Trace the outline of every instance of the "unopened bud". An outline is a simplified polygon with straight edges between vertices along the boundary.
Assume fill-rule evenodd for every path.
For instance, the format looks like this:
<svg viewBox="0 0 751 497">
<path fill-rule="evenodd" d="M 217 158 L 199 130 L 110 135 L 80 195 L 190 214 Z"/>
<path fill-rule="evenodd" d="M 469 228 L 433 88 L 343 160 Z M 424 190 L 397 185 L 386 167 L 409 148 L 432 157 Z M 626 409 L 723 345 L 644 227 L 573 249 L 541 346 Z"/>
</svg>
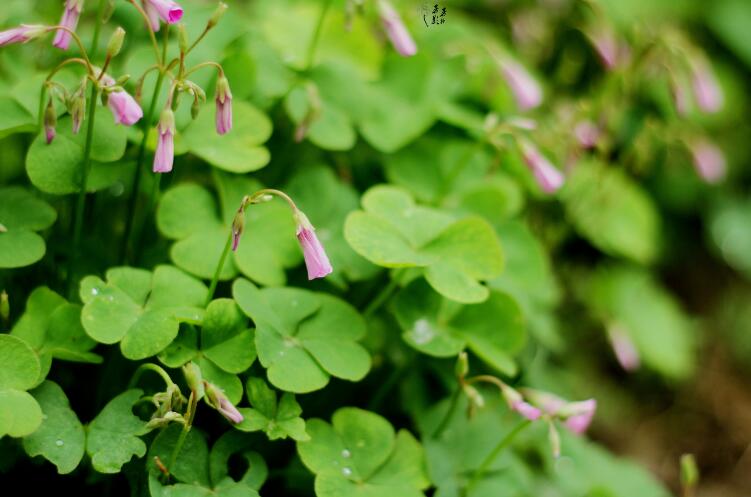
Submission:
<svg viewBox="0 0 751 497">
<path fill-rule="evenodd" d="M 471 385 L 464 384 L 462 388 L 469 401 L 478 408 L 484 407 L 485 403 L 484 398 L 480 392 L 476 388 Z"/>
<path fill-rule="evenodd" d="M 461 351 L 458 356 L 455 366 L 455 373 L 457 377 L 463 379 L 467 375 L 469 371 L 468 356 L 465 351 Z"/>
<path fill-rule="evenodd" d="M 561 445 L 560 436 L 557 429 L 551 420 L 548 424 L 548 436 L 552 454 L 555 459 L 559 458 L 561 453 Z"/>
<path fill-rule="evenodd" d="M 198 96 L 195 96 L 194 100 L 191 106 L 191 116 L 192 120 L 197 118 L 201 108 L 200 100 L 199 100 Z"/>
<path fill-rule="evenodd" d="M 237 212 L 233 220 L 232 227 L 232 250 L 236 251 L 238 247 L 240 238 L 244 230 L 245 219 L 244 218 L 244 209 L 241 207 Z"/>
<path fill-rule="evenodd" d="M 44 124 L 45 136 L 47 144 L 51 143 L 56 135 L 56 131 L 55 127 L 57 123 L 57 115 L 52 99 L 50 99 L 46 108 L 44 118 Z"/>
<path fill-rule="evenodd" d="M 184 54 L 187 52 L 189 47 L 188 36 L 183 23 L 178 25 L 178 34 L 179 48 L 181 53 Z"/>
<path fill-rule="evenodd" d="M 239 423 L 243 421 L 244 417 L 229 400 L 221 389 L 211 383 L 204 380 L 203 383 L 206 395 L 205 400 L 210 406 L 214 408 L 228 420 L 233 423 Z"/>
<path fill-rule="evenodd" d="M 117 86 L 122 87 L 130 78 L 130 74 L 124 74 L 117 79 L 115 83 Z"/>
<path fill-rule="evenodd" d="M 150 429 L 161 428 L 167 426 L 171 422 L 177 422 L 182 424 L 186 423 L 182 415 L 176 412 L 172 411 L 168 411 L 162 417 L 152 418 L 146 425 L 146 429 Z"/>
<path fill-rule="evenodd" d="M 211 29 L 217 24 L 224 14 L 228 7 L 226 3 L 220 2 L 212 15 L 209 20 L 207 24 L 207 29 Z"/>
<path fill-rule="evenodd" d="M 698 484 L 699 478 L 699 471 L 694 456 L 691 454 L 683 454 L 680 459 L 680 473 L 681 483 L 684 489 L 693 489 Z"/>
<path fill-rule="evenodd" d="M 0 294 L 0 318 L 6 323 L 9 319 L 10 313 L 8 293 L 4 290 Z"/>
<path fill-rule="evenodd" d="M 106 54 L 108 58 L 112 58 L 118 55 L 123 45 L 124 39 L 126 33 L 124 29 L 118 26 L 113 33 L 108 43 L 107 48 Z"/>
<path fill-rule="evenodd" d="M 196 397 L 199 399 L 204 395 L 202 374 L 199 366 L 193 362 L 189 362 L 182 367 L 183 373 L 187 384 L 190 390 L 195 393 Z"/>
</svg>

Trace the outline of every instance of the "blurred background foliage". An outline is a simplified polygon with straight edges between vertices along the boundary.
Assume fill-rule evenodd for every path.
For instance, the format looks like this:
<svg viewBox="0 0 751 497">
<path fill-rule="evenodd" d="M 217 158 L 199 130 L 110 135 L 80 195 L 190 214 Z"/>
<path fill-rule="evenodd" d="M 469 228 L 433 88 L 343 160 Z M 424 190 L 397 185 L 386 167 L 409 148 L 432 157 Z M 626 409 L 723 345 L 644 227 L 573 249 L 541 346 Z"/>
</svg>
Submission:
<svg viewBox="0 0 751 497">
<path fill-rule="evenodd" d="M 454 217 L 470 213 L 484 217 L 497 233 L 504 251 L 504 273 L 487 281 L 491 290 L 510 297 L 523 315 L 529 335 L 504 349 L 515 358 L 504 372 L 518 381 L 574 398 L 596 397 L 600 407 L 590 436 L 613 453 L 629 457 L 677 492 L 679 454 L 695 453 L 703 476 L 698 496 L 740 496 L 751 494 L 751 283 L 751 199 L 748 194 L 751 127 L 748 122 L 751 55 L 751 3 L 745 0 L 603 0 L 596 2 L 565 0 L 445 0 L 447 23 L 425 26 L 421 9 L 436 2 L 403 1 L 396 4 L 420 47 L 417 56 L 402 59 L 388 46 L 370 7 L 345 30 L 344 2 L 335 0 L 325 20 L 320 43 L 312 58 L 308 51 L 322 3 L 315 0 L 229 1 L 230 12 L 190 57 L 195 61 L 216 59 L 224 65 L 235 99 L 235 130 L 225 138 L 209 133 L 214 113 L 207 109 L 192 123 L 188 104 L 179 109 L 175 172 L 162 180 L 162 200 L 154 222 L 147 219 L 139 264 L 150 267 L 167 261 L 206 279 L 219 253 L 198 259 L 201 247 L 220 247 L 235 206 L 231 194 L 260 184 L 287 189 L 318 227 L 337 273 L 319 286 L 364 307 L 387 275 L 352 249 L 343 224 L 367 189 L 382 182 L 398 186 L 418 202 Z M 316 396 L 301 399 L 304 415 L 328 418 L 336 405 L 369 405 L 400 426 L 417 426 L 423 433 L 437 423 L 433 404 L 451 388 L 447 354 L 431 352 L 414 364 L 413 348 L 423 352 L 406 325 L 402 342 L 402 301 L 431 290 L 407 275 L 388 312 L 372 316 L 367 341 L 374 367 L 362 385 L 336 383 Z M 40 280 L 56 286 L 71 214 L 64 184 L 35 180 L 32 167 L 63 168 L 61 156 L 36 158 L 33 143 L 40 83 L 61 55 L 44 42 L 0 51 L 0 183 L 15 185 L 33 183 L 60 215 L 57 224 L 46 229 L 47 255 L 40 263 L 20 270 L 0 272 L 0 286 L 13 295 L 27 295 Z M 514 477 L 488 483 L 487 495 L 657 496 L 666 491 L 630 463 L 616 461 L 600 448 L 567 435 L 562 461 L 533 450 L 511 461 Z M 96 164 L 84 259 L 89 273 L 102 273 L 118 252 L 133 169 L 130 153 Z M 251 253 L 238 252 L 223 279 L 243 274 L 263 285 L 299 284 L 304 278 L 294 240 L 273 234 L 284 217 L 264 228 Z M 127 373 L 123 358 L 108 358 L 100 374 L 109 379 L 104 384 L 85 377 L 94 366 L 76 365 L 54 371 L 81 420 L 91 420 Z M 535 131 L 515 130 L 534 142 L 566 176 L 566 185 L 552 197 L 541 192 L 511 139 L 494 133 L 492 123 L 511 124 L 521 115 L 537 121 Z M 675 106 L 674 82 L 688 76 L 682 63 L 698 58 L 710 62 L 725 96 L 721 111 L 705 115 L 694 105 L 682 113 Z M 455 446 L 426 448 L 435 472 L 436 495 L 455 495 L 455 448 L 497 432 L 489 408 L 470 426 L 455 426 Z M 150 46 L 133 8 L 118 0 L 109 29 L 119 24 L 128 32 L 125 51 L 113 64 L 116 72 L 140 75 L 150 63 Z M 496 53 L 518 59 L 542 85 L 545 100 L 539 108 L 521 113 L 499 70 Z M 0 24 L 57 22 L 59 0 L 5 1 L 0 9 Z M 693 166 L 690 145 L 711 138 L 726 156 L 727 173 L 721 182 L 706 183 Z M 610 346 L 614 330 L 625 333 L 638 352 L 642 366 L 628 373 L 620 367 Z M 614 33 L 624 56 L 611 68 L 604 67 L 591 40 L 601 32 Z M 298 460 L 292 460 L 287 476 L 271 481 L 280 492 L 309 492 L 310 482 Z M 212 1 L 186 0 L 184 23 L 194 38 L 215 6 Z M 581 121 L 596 123 L 600 137 L 592 149 L 580 147 L 574 130 Z M 0 479 L 51 479 L 51 472 L 27 462 Z M 291 447 L 266 448 L 272 463 L 287 464 Z M 170 220 L 195 218 L 207 213 L 195 230 L 170 225 Z M 93 12 L 88 11 L 78 31 L 86 41 L 91 38 Z M 176 186 L 188 180 L 201 183 L 209 193 L 180 191 Z M 214 88 L 211 72 L 194 79 L 205 88 Z M 11 298 L 12 315 L 23 312 L 23 298 Z M 89 483 L 123 493 L 96 475 Z M 386 382 L 390 401 L 371 396 Z M 80 382 L 98 389 L 94 406 Z M 308 126 L 303 142 L 294 142 L 301 125 Z M 126 139 L 137 144 L 141 132 L 133 128 Z M 206 209 L 169 210 L 182 204 Z M 546 437 L 540 430 L 528 433 L 530 439 Z M 541 467 L 552 477 L 540 480 Z M 305 123 L 315 105 L 316 118 Z M 153 186 L 146 180 L 144 199 Z"/>
</svg>

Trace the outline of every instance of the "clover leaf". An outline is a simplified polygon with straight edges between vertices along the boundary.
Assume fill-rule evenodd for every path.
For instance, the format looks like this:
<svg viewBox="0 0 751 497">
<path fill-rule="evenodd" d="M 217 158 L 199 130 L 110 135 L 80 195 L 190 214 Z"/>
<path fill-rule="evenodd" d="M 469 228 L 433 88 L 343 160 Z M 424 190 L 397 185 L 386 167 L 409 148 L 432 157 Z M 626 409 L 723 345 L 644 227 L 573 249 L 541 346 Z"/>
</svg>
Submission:
<svg viewBox="0 0 751 497">
<path fill-rule="evenodd" d="M 293 394 L 286 391 L 278 401 L 276 391 L 268 387 L 267 383 L 262 378 L 249 378 L 246 385 L 246 393 L 253 408 L 239 408 L 244 417 L 243 422 L 235 425 L 237 429 L 250 432 L 257 431 L 264 431 L 270 440 L 290 437 L 297 441 L 305 441 L 310 439 L 305 430 L 305 422 L 300 416 L 302 411 Z"/>
<path fill-rule="evenodd" d="M 0 268 L 13 268 L 26 266 L 35 263 L 43 257 L 46 251 L 44 239 L 35 232 L 48 228 L 55 222 L 57 214 L 55 210 L 48 204 L 23 188 L 17 187 L 0 188 Z"/>
<path fill-rule="evenodd" d="M 21 437 L 31 434 L 38 428 L 42 421 L 42 411 L 37 401 L 26 391 L 38 383 L 41 369 L 39 359 L 30 345 L 20 338 L 5 334 L 0 334 L 0 438 L 7 434 L 13 437 Z"/>
<path fill-rule="evenodd" d="M 112 268 L 106 272 L 107 283 L 94 276 L 88 276 L 81 281 L 80 293 L 84 306 L 81 317 L 84 328 L 89 336 L 100 343 L 112 344 L 119 342 L 122 353 L 127 359 L 138 360 L 157 354 L 169 345 L 177 335 L 180 321 L 187 320 L 200 320 L 201 311 L 207 291 L 203 283 L 171 266 L 158 266 L 153 273 L 145 270 L 126 267 Z"/>
<path fill-rule="evenodd" d="M 349 116 L 339 108 L 327 101 L 317 97 L 319 101 L 315 104 L 318 108 L 318 114 L 309 125 L 305 138 L 325 150 L 349 150 L 354 146 L 357 138 L 354 128 Z M 306 85 L 302 84 L 295 86 L 286 97 L 284 102 L 287 113 L 295 124 L 299 126 L 307 117 L 314 105 L 310 100 Z M 306 83 L 315 86 L 313 80 Z"/>
<path fill-rule="evenodd" d="M 176 241 L 170 251 L 170 256 L 177 266 L 199 277 L 207 279 L 212 278 L 228 237 L 232 220 L 244 196 L 260 189 L 261 185 L 255 181 L 226 174 L 214 174 L 222 203 L 221 212 L 212 196 L 206 189 L 194 184 L 181 184 L 167 191 L 161 200 L 157 215 L 157 224 L 163 235 Z M 246 211 L 244 233 L 238 249 L 227 260 L 220 275 L 220 280 L 227 280 L 236 276 L 239 271 L 254 280 L 266 285 L 283 285 L 286 280 L 285 269 L 299 264 L 301 255 L 295 235 L 294 221 L 287 204 L 277 201 L 250 206 Z"/>
<path fill-rule="evenodd" d="M 32 457 L 41 455 L 57 466 L 58 474 L 66 474 L 72 472 L 78 465 L 83 457 L 85 448 L 85 434 L 84 429 L 76 414 L 70 407 L 67 397 L 63 391 L 55 382 L 46 381 L 30 392 L 40 405 L 43 413 L 43 420 L 41 425 L 35 432 L 23 438 L 23 446 L 28 455 Z"/>
<path fill-rule="evenodd" d="M 87 335 L 81 323 L 81 317 L 82 306 L 68 303 L 63 297 L 46 287 L 38 287 L 29 295 L 24 312 L 11 330 L 11 334 L 25 340 L 38 354 L 41 366 L 40 382 L 46 376 L 51 366 L 52 358 L 76 362 L 101 363 L 102 357 L 89 351 L 96 346 L 96 342 Z"/>
<path fill-rule="evenodd" d="M 513 356 L 520 351 L 525 342 L 526 334 L 523 316 L 516 301 L 503 292 L 493 291 L 484 303 L 469 305 L 460 305 L 442 297 L 434 291 L 421 279 L 412 282 L 398 293 L 393 302 L 394 313 L 404 332 L 403 337 L 408 344 L 421 352 L 438 357 L 452 357 L 467 347 L 491 366 L 504 374 L 513 375 L 517 370 Z"/>
<path fill-rule="evenodd" d="M 91 458 L 94 469 L 102 473 L 118 473 L 123 465 L 129 461 L 134 456 L 143 457 L 146 452 L 146 445 L 139 437 L 149 432 L 144 421 L 133 414 L 132 409 L 143 393 L 140 389 L 129 389 L 111 400 L 88 426 L 86 441 L 86 452 Z"/>
<path fill-rule="evenodd" d="M 360 200 L 356 190 L 350 185 L 337 178 L 331 169 L 318 165 L 300 169 L 289 182 L 285 190 L 310 219 L 315 221 L 316 232 L 324 247 L 335 271 L 326 278 L 344 284 L 344 278 L 350 281 L 360 281 L 374 276 L 378 268 L 353 250 L 344 238 L 343 227 L 347 214 L 357 209 Z M 326 195 L 320 194 L 327 191 Z"/>
<path fill-rule="evenodd" d="M 47 144 L 43 133 L 38 134 L 29 148 L 26 160 L 26 167 L 29 178 L 34 185 L 44 192 L 59 195 L 74 193 L 80 190 L 85 138 L 86 133 L 72 134 L 70 117 L 66 116 L 59 121 L 57 128 L 57 135 L 52 143 Z M 87 185 L 89 192 L 110 186 L 131 166 L 126 162 L 122 161 L 117 162 L 124 154 L 126 146 L 126 128 L 115 124 L 109 110 L 99 106 L 96 112 L 96 121 L 91 148 L 92 167 Z"/>
<path fill-rule="evenodd" d="M 310 392 L 324 387 L 332 376 L 352 381 L 358 381 L 364 377 L 370 366 L 370 358 L 366 350 L 356 342 L 366 334 L 366 324 L 358 312 L 346 302 L 329 295 L 296 288 L 268 288 L 260 290 L 247 280 L 239 279 L 233 283 L 233 297 L 240 307 L 256 324 L 256 346 L 261 364 L 266 368 L 269 381 L 279 389 L 297 393 Z"/>
<path fill-rule="evenodd" d="M 501 246 L 491 226 L 482 218 L 472 217 L 456 220 L 442 211 L 416 205 L 409 194 L 400 189 L 388 186 L 375 186 L 365 193 L 362 199 L 363 210 L 350 213 L 345 224 L 345 238 L 355 251 L 372 262 L 385 267 L 423 267 L 425 277 L 432 287 L 450 299 L 465 303 L 478 303 L 488 298 L 489 290 L 479 282 L 499 276 L 503 268 L 503 256 Z"/>
<path fill-rule="evenodd" d="M 233 127 L 232 132 L 222 136 L 216 134 L 213 112 L 202 112 L 194 122 L 188 127 L 183 135 L 182 140 L 189 151 L 203 159 L 213 166 L 233 173 L 245 173 L 257 170 L 265 166 L 270 161 L 270 155 L 267 149 L 261 145 L 271 136 L 272 128 L 272 123 L 266 115 L 251 104 L 243 101 L 234 101 L 233 106 Z"/>
<path fill-rule="evenodd" d="M 401 430 L 395 435 L 393 428 L 387 420 L 376 414 L 356 408 L 341 408 L 334 413 L 331 424 L 319 419 L 309 420 L 307 425 L 311 440 L 297 443 L 298 452 L 304 464 L 316 475 L 315 492 L 318 497 L 392 497 L 397 495 L 401 497 L 423 496 L 422 490 L 430 485 L 425 473 L 423 451 L 418 441 L 407 431 Z"/>
<path fill-rule="evenodd" d="M 156 464 L 152 462 L 157 458 L 165 465 L 169 464 L 182 428 L 174 424 L 169 426 L 157 436 L 149 449 L 148 460 L 148 468 L 149 472 L 148 485 L 152 497 L 194 497 L 198 496 L 233 497 L 258 497 L 257 490 L 265 480 L 268 472 L 265 462 L 257 453 L 248 450 L 252 445 L 251 440 L 234 432 L 227 433 L 216 442 L 210 454 L 204 435 L 194 428 L 187 433 L 183 446 L 170 470 L 171 475 L 178 483 L 165 486 L 159 479 L 161 474 Z M 230 456 L 238 452 L 248 463 L 248 469 L 239 481 L 235 481 L 229 474 L 227 466 Z"/>
</svg>

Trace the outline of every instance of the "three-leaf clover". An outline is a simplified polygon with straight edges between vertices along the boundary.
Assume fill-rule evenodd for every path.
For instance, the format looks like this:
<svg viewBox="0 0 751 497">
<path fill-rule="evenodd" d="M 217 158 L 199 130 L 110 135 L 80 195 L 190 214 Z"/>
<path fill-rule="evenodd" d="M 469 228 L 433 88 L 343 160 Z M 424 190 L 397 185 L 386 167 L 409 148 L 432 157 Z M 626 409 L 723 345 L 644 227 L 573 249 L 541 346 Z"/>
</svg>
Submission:
<svg viewBox="0 0 751 497">
<path fill-rule="evenodd" d="M 41 259 L 46 251 L 44 239 L 35 232 L 48 228 L 55 222 L 57 215 L 55 210 L 48 204 L 21 187 L 6 187 L 0 189 L 0 268 L 11 268 L 27 266 Z"/>
<path fill-rule="evenodd" d="M 269 381 L 279 389 L 299 393 L 310 392 L 324 387 L 332 376 L 358 382 L 370 368 L 370 358 L 366 350 L 356 342 L 366 335 L 366 324 L 358 312 L 347 303 L 331 295 L 294 288 L 268 288 L 261 290 L 247 280 L 239 279 L 233 283 L 233 297 L 240 307 L 256 324 L 256 347 L 261 364 L 266 368 Z"/>
<path fill-rule="evenodd" d="M 319 419 L 308 420 L 307 427 L 311 440 L 297 443 L 298 452 L 304 464 L 316 475 L 315 492 L 318 497 L 423 497 L 422 490 L 430 485 L 425 473 L 423 451 L 418 441 L 407 431 L 401 429 L 396 435 L 390 423 L 379 415 L 356 408 L 341 408 L 334 413 L 331 424 Z"/>
<path fill-rule="evenodd" d="M 170 257 L 177 266 L 201 278 L 209 279 L 213 276 L 228 238 L 232 221 L 244 196 L 259 190 L 261 186 L 257 181 L 217 172 L 215 178 L 222 203 L 221 211 L 209 190 L 195 184 L 181 184 L 167 191 L 162 198 L 157 214 L 157 225 L 163 235 L 176 241 L 170 249 Z M 226 261 L 220 274 L 220 280 L 227 280 L 236 276 L 239 271 L 250 278 L 266 285 L 283 285 L 286 280 L 285 269 L 298 265 L 301 260 L 301 253 L 295 235 L 295 224 L 289 207 L 279 200 L 251 206 L 245 212 L 245 225 L 242 242 Z"/>
<path fill-rule="evenodd" d="M 300 416 L 302 410 L 296 400 L 294 394 L 287 392 L 283 393 L 280 399 L 277 399 L 277 394 L 262 378 L 249 378 L 246 385 L 246 391 L 249 401 L 253 408 L 239 408 L 244 417 L 244 421 L 234 426 L 239 430 L 251 432 L 256 431 L 264 431 L 270 440 L 290 437 L 297 441 L 306 441 L 310 438 L 305 430 L 305 422 Z"/>
<path fill-rule="evenodd" d="M 26 391 L 39 383 L 41 369 L 39 359 L 30 345 L 20 338 L 5 334 L 0 334 L 0 438 L 6 435 L 13 437 L 21 437 L 31 434 L 38 428 L 42 421 L 42 411 L 37 401 Z"/>
<path fill-rule="evenodd" d="M 200 332 L 191 326 L 183 328 L 178 337 L 159 356 L 160 361 L 170 367 L 177 368 L 190 361 L 195 361 L 200 368 L 203 378 L 223 389 L 231 402 L 237 403 L 242 395 L 242 384 L 236 375 L 245 371 L 251 366 L 256 357 L 254 333 L 248 326 L 248 320 L 232 299 L 216 299 L 207 306 L 203 319 Z"/>
<path fill-rule="evenodd" d="M 512 375 L 516 373 L 516 365 L 512 357 L 524 346 L 526 332 L 522 312 L 514 300 L 506 294 L 498 291 L 492 291 L 488 299 L 480 304 L 462 305 L 446 299 L 434 291 L 423 280 L 417 279 L 398 293 L 393 303 L 393 309 L 399 323 L 404 331 L 403 336 L 407 343 L 421 352 L 438 357 L 453 357 L 466 347 L 504 374 Z"/>
<path fill-rule="evenodd" d="M 503 268 L 503 256 L 500 243 L 492 227 L 481 217 L 472 217 L 456 220 L 443 211 L 416 205 L 409 194 L 398 188 L 387 186 L 376 186 L 367 191 L 362 198 L 363 211 L 355 211 L 348 216 L 345 225 L 345 238 L 356 251 L 372 262 L 385 267 L 423 267 L 425 278 L 435 290 L 450 299 L 465 303 L 478 303 L 488 298 L 490 292 L 481 282 L 498 276 Z"/>
<path fill-rule="evenodd" d="M 89 336 L 100 343 L 111 344 L 119 342 L 122 353 L 128 359 L 137 360 L 155 355 L 168 346 L 177 337 L 180 321 L 200 322 L 207 289 L 202 282 L 171 266 L 157 266 L 153 273 L 146 270 L 127 267 L 110 268 L 106 274 L 106 282 L 95 276 L 87 276 L 81 281 L 80 295 L 84 305 L 81 317 L 84 328 Z"/>
</svg>

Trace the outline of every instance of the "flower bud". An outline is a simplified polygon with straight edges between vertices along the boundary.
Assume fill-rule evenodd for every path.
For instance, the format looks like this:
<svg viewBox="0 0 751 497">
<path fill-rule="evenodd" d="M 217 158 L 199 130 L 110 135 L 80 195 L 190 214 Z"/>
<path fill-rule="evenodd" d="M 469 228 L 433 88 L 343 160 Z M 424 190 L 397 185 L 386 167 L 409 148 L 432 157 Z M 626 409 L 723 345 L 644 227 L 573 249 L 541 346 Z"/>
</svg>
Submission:
<svg viewBox="0 0 751 497">
<path fill-rule="evenodd" d="M 187 52 L 189 47 L 188 36 L 183 23 L 178 25 L 178 34 L 179 48 L 181 53 L 184 54 Z"/>
<path fill-rule="evenodd" d="M 190 362 L 182 366 L 183 373 L 189 389 L 194 392 L 198 399 L 204 395 L 202 380 L 203 382 L 202 374 L 199 366 L 195 362 Z"/>
<path fill-rule="evenodd" d="M 315 234 L 315 229 L 310 222 L 305 214 L 298 210 L 294 213 L 297 221 L 297 229 L 296 234 L 302 249 L 308 273 L 309 280 L 317 278 L 321 278 L 331 273 L 333 269 L 322 245 Z"/>
<path fill-rule="evenodd" d="M 20 43 L 25 43 L 46 33 L 52 28 L 42 25 L 22 25 L 17 27 L 0 32 L 0 47 L 11 44 Z"/>
<path fill-rule="evenodd" d="M 77 89 L 69 100 L 68 105 L 68 110 L 72 119 L 72 130 L 73 134 L 78 134 L 85 116 L 86 104 L 85 92 L 86 88 L 87 80 L 84 79 L 78 89 Z"/>
<path fill-rule="evenodd" d="M 57 115 L 52 99 L 49 99 L 48 104 L 45 111 L 44 118 L 44 124 L 46 143 L 49 144 L 52 142 L 56 135 L 56 131 L 55 127 L 57 122 Z"/>
<path fill-rule="evenodd" d="M 618 362 L 625 371 L 633 371 L 639 368 L 640 364 L 640 355 L 635 345 L 629 336 L 628 331 L 618 324 L 613 324 L 608 329 L 608 333 L 611 346 Z"/>
<path fill-rule="evenodd" d="M 218 134 L 222 135 L 230 131 L 232 127 L 232 95 L 227 78 L 222 74 L 217 81 L 216 90 L 216 129 Z"/>
<path fill-rule="evenodd" d="M 67 0 L 65 4 L 63 14 L 59 25 L 68 29 L 58 29 L 53 42 L 53 46 L 65 50 L 67 49 L 72 38 L 72 34 L 67 30 L 75 31 L 83 8 L 83 0 Z"/>
<path fill-rule="evenodd" d="M 595 414 L 597 404 L 595 399 L 588 399 L 588 400 L 577 402 L 572 402 L 567 404 L 557 411 L 557 416 L 564 420 L 564 424 L 568 429 L 577 434 L 582 434 L 587 430 Z"/>
<path fill-rule="evenodd" d="M 695 169 L 701 178 L 706 182 L 711 184 L 719 182 L 725 177 L 727 168 L 725 157 L 721 149 L 716 145 L 707 139 L 702 138 L 696 140 L 689 144 L 689 148 L 691 152 Z"/>
<path fill-rule="evenodd" d="M 161 428 L 167 426 L 171 422 L 178 422 L 185 425 L 185 420 L 182 415 L 176 412 L 172 411 L 167 411 L 164 415 L 160 417 L 152 418 L 146 425 L 146 429 L 152 429 Z"/>
<path fill-rule="evenodd" d="M 157 146 L 154 158 L 153 167 L 153 172 L 164 173 L 172 171 L 174 159 L 174 136 L 176 131 L 174 114 L 170 107 L 166 107 L 163 111 L 157 127 L 158 137 Z"/>
<path fill-rule="evenodd" d="M 540 188 L 546 193 L 553 193 L 563 186 L 565 179 L 562 173 L 552 165 L 548 159 L 530 142 L 523 140 L 520 144 L 524 161 L 531 170 L 536 181 Z"/>
<path fill-rule="evenodd" d="M 221 19 L 228 7 L 226 3 L 220 2 L 212 15 L 209 19 L 207 25 L 207 29 L 210 29 L 217 25 L 220 19 Z"/>
<path fill-rule="evenodd" d="M 699 471 L 694 456 L 691 454 L 683 454 L 680 459 L 680 477 L 683 488 L 687 490 L 692 489 L 698 484 L 699 478 Z M 683 492 L 687 495 L 690 493 Z"/>
<path fill-rule="evenodd" d="M 108 58 L 112 58 L 118 55 L 122 47 L 126 31 L 124 29 L 118 26 L 113 33 L 109 41 L 107 46 L 106 55 Z"/>
<path fill-rule="evenodd" d="M 543 102 L 543 91 L 539 84 L 529 72 L 519 63 L 510 59 L 506 58 L 501 60 L 500 65 L 501 72 L 513 94 L 518 107 L 523 111 L 537 107 Z"/>
<path fill-rule="evenodd" d="M 461 351 L 458 356 L 455 366 L 455 373 L 458 378 L 464 378 L 468 374 L 469 370 L 468 356 L 466 351 Z"/>
<path fill-rule="evenodd" d="M 7 292 L 4 289 L 0 294 L 0 318 L 5 322 L 7 322 L 10 316 L 9 299 Z"/>
<path fill-rule="evenodd" d="M 392 5 L 386 0 L 380 0 L 378 3 L 378 9 L 382 24 L 391 43 L 395 50 L 401 55 L 405 57 L 414 56 L 417 52 L 417 47 L 401 18 Z"/>
<path fill-rule="evenodd" d="M 511 387 L 505 384 L 503 384 L 501 388 L 503 397 L 511 410 L 515 411 L 527 419 L 533 421 L 538 419 L 542 414 L 539 409 L 526 402 L 520 393 Z"/>
<path fill-rule="evenodd" d="M 242 422 L 245 418 L 229 400 L 221 389 L 211 383 L 204 380 L 203 383 L 206 395 L 205 399 L 208 404 L 217 410 L 229 421 L 236 424 Z"/>
<path fill-rule="evenodd" d="M 232 227 L 232 250 L 236 251 L 238 247 L 240 238 L 244 230 L 245 219 L 244 218 L 244 211 L 241 207 L 237 212 L 233 220 Z"/>
</svg>

